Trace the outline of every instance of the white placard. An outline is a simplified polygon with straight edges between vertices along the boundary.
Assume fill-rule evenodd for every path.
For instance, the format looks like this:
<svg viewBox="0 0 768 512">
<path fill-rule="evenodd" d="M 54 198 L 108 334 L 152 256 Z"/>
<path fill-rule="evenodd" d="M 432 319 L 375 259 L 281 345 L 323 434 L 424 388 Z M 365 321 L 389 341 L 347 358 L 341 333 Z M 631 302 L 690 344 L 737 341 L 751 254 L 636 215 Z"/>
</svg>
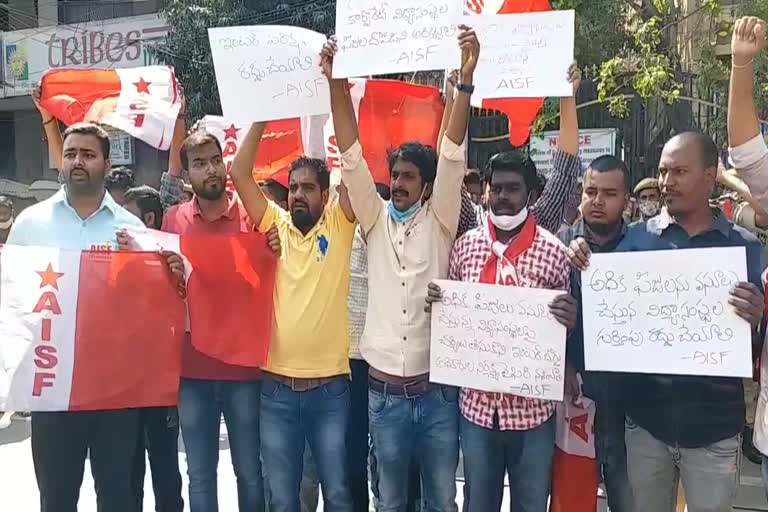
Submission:
<svg viewBox="0 0 768 512">
<path fill-rule="evenodd" d="M 537 399 L 562 400 L 564 388 L 566 328 L 549 313 L 548 305 L 561 291 L 440 280 L 436 282 L 443 290 L 443 301 L 432 305 L 431 327 L 430 379 L 434 382 L 494 392 L 508 393 Z"/>
<path fill-rule="evenodd" d="M 284 119 L 330 112 L 330 96 L 327 79 L 321 74 L 319 54 L 327 38 L 321 34 L 298 27 L 260 25 L 240 27 L 210 28 L 209 35 L 216 76 L 224 117 L 234 122 L 251 122 Z"/>
<path fill-rule="evenodd" d="M 450 68 L 454 69 L 460 65 L 461 55 L 457 39 L 459 22 L 462 16 L 462 2 L 454 0 L 429 0 L 424 3 L 407 0 L 339 0 L 336 5 L 336 34 L 338 41 L 338 53 L 334 61 L 334 77 L 362 77 L 374 75 Z"/>
<path fill-rule="evenodd" d="M 573 88 L 567 79 L 568 69 L 574 59 L 574 10 L 531 13 L 468 16 L 465 23 L 476 31 L 481 45 L 480 58 L 475 74 L 475 91 L 472 103 L 479 105 L 482 99 L 516 97 L 551 97 L 572 96 Z"/>
<path fill-rule="evenodd" d="M 746 254 L 744 247 L 733 247 L 592 255 L 588 270 L 581 275 L 586 370 L 668 374 L 746 377 L 752 377 L 751 329 L 748 323 L 738 317 L 728 303 L 730 290 L 736 283 L 747 281 Z"/>
<path fill-rule="evenodd" d="M 616 155 L 616 146 L 617 130 L 612 128 L 586 129 L 579 130 L 579 156 L 582 167 L 582 175 L 595 158 L 605 155 Z M 542 174 L 549 179 L 553 174 L 554 168 L 553 164 L 560 133 L 559 131 L 549 131 L 536 135 L 532 135 L 530 139 L 530 154 L 538 172 Z"/>
</svg>

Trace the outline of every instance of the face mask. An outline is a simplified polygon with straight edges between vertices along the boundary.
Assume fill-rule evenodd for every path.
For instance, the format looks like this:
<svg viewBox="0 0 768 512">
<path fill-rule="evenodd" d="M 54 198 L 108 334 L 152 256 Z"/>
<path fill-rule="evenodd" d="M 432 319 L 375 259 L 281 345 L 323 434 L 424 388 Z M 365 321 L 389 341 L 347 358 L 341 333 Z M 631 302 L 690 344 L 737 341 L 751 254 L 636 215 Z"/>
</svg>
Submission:
<svg viewBox="0 0 768 512">
<path fill-rule="evenodd" d="M 2 222 L 0 222 L 0 229 L 5 230 L 10 229 L 14 221 L 14 217 L 12 217 L 6 221 Z"/>
<path fill-rule="evenodd" d="M 651 217 L 655 216 L 659 213 L 660 207 L 659 201 L 652 201 L 643 201 L 639 202 L 639 209 L 642 215 L 646 217 Z"/>
<path fill-rule="evenodd" d="M 503 231 L 512 231 L 524 223 L 528 215 L 528 208 L 526 205 L 517 215 L 496 215 L 493 211 L 493 209 L 489 209 L 489 218 L 495 227 Z"/>
<path fill-rule="evenodd" d="M 404 223 L 415 215 L 421 209 L 424 194 L 426 187 L 424 187 L 418 200 L 410 207 L 404 211 L 398 211 L 395 207 L 391 200 L 388 205 L 388 212 L 391 219 L 396 223 Z"/>
</svg>

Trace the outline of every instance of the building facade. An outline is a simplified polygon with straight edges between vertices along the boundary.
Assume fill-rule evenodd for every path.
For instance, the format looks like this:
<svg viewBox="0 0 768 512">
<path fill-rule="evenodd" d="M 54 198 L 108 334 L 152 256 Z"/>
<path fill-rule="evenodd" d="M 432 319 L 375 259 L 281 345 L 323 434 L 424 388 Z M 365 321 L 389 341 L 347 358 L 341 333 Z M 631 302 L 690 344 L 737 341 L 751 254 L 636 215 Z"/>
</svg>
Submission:
<svg viewBox="0 0 768 512">
<path fill-rule="evenodd" d="M 0 29 L 2 33 L 2 61 L 0 92 L 0 178 L 27 185 L 41 181 L 57 181 L 57 172 L 48 151 L 41 120 L 30 95 L 32 89 L 47 69 L 64 68 L 99 69 L 142 66 L 152 64 L 147 47 L 167 33 L 167 25 L 158 13 L 160 0 L 7 0 L 7 4 L 0 9 Z M 111 130 L 113 166 L 123 165 L 134 170 L 138 181 L 157 186 L 161 173 L 167 168 L 168 154 L 116 130 Z"/>
</svg>

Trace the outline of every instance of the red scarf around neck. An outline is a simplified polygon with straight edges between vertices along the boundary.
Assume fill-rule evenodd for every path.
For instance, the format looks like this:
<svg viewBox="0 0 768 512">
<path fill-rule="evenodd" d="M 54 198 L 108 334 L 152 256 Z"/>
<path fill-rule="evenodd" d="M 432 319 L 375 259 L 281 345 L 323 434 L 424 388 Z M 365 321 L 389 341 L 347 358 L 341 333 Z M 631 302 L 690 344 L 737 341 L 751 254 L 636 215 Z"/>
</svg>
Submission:
<svg viewBox="0 0 768 512">
<path fill-rule="evenodd" d="M 529 212 L 522 229 L 518 235 L 509 243 L 504 253 L 504 258 L 511 264 L 524 252 L 531 246 L 534 240 L 536 232 L 536 222 L 534 216 Z M 491 249 L 491 253 L 482 270 L 480 276 L 480 283 L 497 284 L 497 272 L 498 262 L 496 254 Z M 488 215 L 487 219 L 488 227 L 491 239 L 491 243 L 497 241 L 496 228 Z"/>
</svg>

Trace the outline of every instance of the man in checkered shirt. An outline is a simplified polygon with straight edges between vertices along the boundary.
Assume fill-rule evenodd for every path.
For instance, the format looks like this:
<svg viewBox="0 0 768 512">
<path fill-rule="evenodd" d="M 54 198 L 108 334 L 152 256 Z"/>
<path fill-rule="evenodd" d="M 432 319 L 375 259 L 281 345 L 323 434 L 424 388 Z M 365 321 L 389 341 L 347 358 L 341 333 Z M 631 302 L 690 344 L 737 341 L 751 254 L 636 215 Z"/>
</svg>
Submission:
<svg viewBox="0 0 768 512">
<path fill-rule="evenodd" d="M 486 179 L 489 213 L 481 226 L 468 232 L 455 243 L 450 257 L 448 278 L 452 280 L 557 290 L 564 290 L 550 305 L 549 310 L 557 320 L 571 330 L 576 325 L 577 309 L 576 302 L 570 294 L 570 267 L 562 241 L 537 224 L 536 207 L 528 208 L 537 180 L 535 167 L 526 156 L 516 150 L 497 155 L 489 162 Z M 460 428 L 466 486 L 472 490 L 465 498 L 465 512 L 500 511 L 505 473 L 509 473 L 513 511 L 544 512 L 547 508 L 555 439 L 554 402 L 527 398 L 510 394 L 492 393 L 466 388 L 461 391 L 460 403 L 461 421 Z M 561 133 L 561 143 L 570 153 L 559 157 L 577 160 L 577 134 L 575 105 L 572 98 L 566 98 L 562 109 L 566 130 Z M 434 284 L 430 284 L 427 301 L 431 303 L 441 299 L 441 290 Z"/>
</svg>

